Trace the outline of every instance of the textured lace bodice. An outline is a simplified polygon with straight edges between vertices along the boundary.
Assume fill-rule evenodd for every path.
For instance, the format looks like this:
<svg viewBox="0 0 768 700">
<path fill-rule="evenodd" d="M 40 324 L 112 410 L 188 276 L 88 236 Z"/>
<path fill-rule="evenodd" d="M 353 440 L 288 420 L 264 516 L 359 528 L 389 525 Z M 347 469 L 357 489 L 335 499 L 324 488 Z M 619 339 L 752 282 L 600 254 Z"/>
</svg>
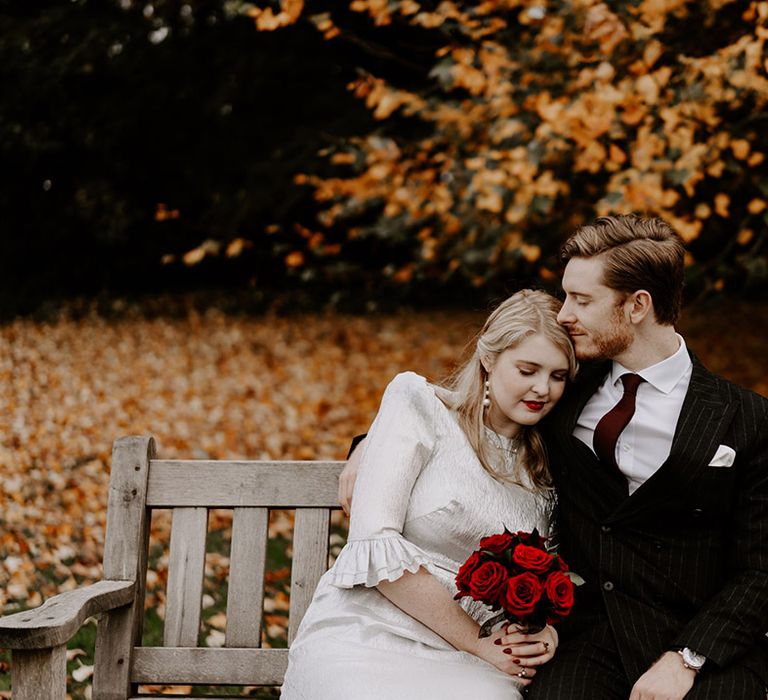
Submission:
<svg viewBox="0 0 768 700">
<path fill-rule="evenodd" d="M 537 529 L 544 534 L 548 533 L 551 499 L 524 486 L 495 480 L 481 465 L 459 425 L 455 415 L 436 394 L 435 388 L 419 375 L 408 372 L 396 376 L 386 390 L 380 410 L 368 436 L 353 497 L 353 508 L 348 542 L 332 570 L 331 582 L 340 588 L 358 585 L 373 586 L 383 579 L 395 580 L 406 570 L 415 571 L 422 565 L 451 590 L 455 590 L 454 579 L 460 565 L 478 545 L 480 538 L 501 531 L 505 525 L 512 531 Z M 507 447 L 508 439 L 493 435 Z"/>
</svg>

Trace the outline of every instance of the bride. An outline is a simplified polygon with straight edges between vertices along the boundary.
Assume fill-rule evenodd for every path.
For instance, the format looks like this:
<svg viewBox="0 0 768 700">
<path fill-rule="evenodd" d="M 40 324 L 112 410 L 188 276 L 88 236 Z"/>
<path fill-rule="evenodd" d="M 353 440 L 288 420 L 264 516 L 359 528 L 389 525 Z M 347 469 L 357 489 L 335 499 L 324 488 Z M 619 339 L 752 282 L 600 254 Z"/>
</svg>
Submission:
<svg viewBox="0 0 768 700">
<path fill-rule="evenodd" d="M 553 499 L 543 446 L 534 425 L 549 413 L 577 368 L 569 336 L 556 321 L 560 302 L 543 292 L 524 290 L 508 298 L 490 315 L 477 339 L 472 355 L 444 388 L 408 371 L 395 377 L 385 391 L 378 414 L 363 445 L 348 541 L 333 567 L 322 578 L 289 652 L 289 663 L 281 696 L 282 700 L 465 700 L 469 696 L 492 700 L 516 700 L 535 674 L 537 666 L 553 658 L 558 636 L 550 626 L 531 636 L 512 629 L 511 645 L 502 644 L 503 629 L 481 640 L 478 635 L 481 624 L 493 615 L 485 605 L 465 599 L 454 601 L 456 571 L 483 537 L 504 529 L 548 532 Z"/>
</svg>

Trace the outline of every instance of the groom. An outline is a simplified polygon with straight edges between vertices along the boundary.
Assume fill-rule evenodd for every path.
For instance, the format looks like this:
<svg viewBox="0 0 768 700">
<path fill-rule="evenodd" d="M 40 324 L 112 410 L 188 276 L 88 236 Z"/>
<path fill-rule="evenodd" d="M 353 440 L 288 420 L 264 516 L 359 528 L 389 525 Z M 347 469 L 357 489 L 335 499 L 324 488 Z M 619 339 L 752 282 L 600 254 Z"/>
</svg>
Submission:
<svg viewBox="0 0 768 700">
<path fill-rule="evenodd" d="M 561 630 L 563 642 L 552 662 L 540 669 L 530 690 L 530 700 L 586 699 L 677 700 L 764 700 L 768 669 L 768 490 L 768 400 L 712 375 L 687 351 L 684 340 L 673 330 L 681 309 L 684 248 L 679 238 L 664 221 L 627 216 L 601 218 L 577 231 L 563 246 L 565 301 L 558 319 L 572 337 L 578 358 L 586 364 L 577 381 L 542 427 L 559 501 L 557 529 L 564 558 L 587 582 L 579 591 L 573 617 Z"/>
<path fill-rule="evenodd" d="M 662 220 L 606 216 L 578 230 L 563 246 L 565 303 L 558 318 L 571 334 L 578 358 L 585 363 L 578 380 L 541 426 L 559 499 L 557 531 L 564 560 L 588 582 L 578 590 L 574 614 L 561 628 L 561 642 L 553 661 L 539 668 L 528 697 L 532 700 L 764 700 L 768 671 L 768 513 L 768 401 L 709 373 L 689 352 L 674 328 L 682 301 L 684 248 L 677 234 Z M 341 478 L 347 494 L 357 466 L 353 458 Z"/>
</svg>

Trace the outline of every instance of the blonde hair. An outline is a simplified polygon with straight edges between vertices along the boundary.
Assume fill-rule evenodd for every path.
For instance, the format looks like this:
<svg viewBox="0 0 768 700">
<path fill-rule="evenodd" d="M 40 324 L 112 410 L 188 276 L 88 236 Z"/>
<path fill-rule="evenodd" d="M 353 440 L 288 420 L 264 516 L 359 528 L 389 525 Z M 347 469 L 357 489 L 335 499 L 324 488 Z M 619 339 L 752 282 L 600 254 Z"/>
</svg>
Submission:
<svg viewBox="0 0 768 700">
<path fill-rule="evenodd" d="M 440 397 L 449 408 L 457 413 L 459 423 L 484 469 L 498 480 L 521 483 L 520 472 L 509 475 L 494 467 L 485 434 L 483 402 L 487 373 L 481 361 L 482 357 L 494 358 L 505 350 L 516 347 L 529 336 L 541 334 L 561 349 L 568 359 L 569 377 L 573 379 L 577 370 L 577 363 L 570 337 L 556 319 L 562 303 L 545 292 L 527 289 L 516 293 L 500 304 L 489 316 L 482 329 L 469 345 L 470 356 L 443 385 Z M 535 490 L 542 491 L 552 487 L 545 451 L 538 431 L 533 427 L 521 426 L 516 470 L 523 465 Z"/>
<path fill-rule="evenodd" d="M 590 258 L 600 255 L 604 256 L 603 283 L 610 288 L 626 294 L 631 294 L 641 289 L 648 291 L 651 296 L 656 320 L 663 325 L 674 325 L 679 318 L 683 297 L 685 248 L 681 239 L 668 223 L 659 218 L 643 218 L 633 215 L 602 216 L 590 224 L 579 228 L 561 247 L 561 258 L 564 263 L 575 257 Z"/>
</svg>

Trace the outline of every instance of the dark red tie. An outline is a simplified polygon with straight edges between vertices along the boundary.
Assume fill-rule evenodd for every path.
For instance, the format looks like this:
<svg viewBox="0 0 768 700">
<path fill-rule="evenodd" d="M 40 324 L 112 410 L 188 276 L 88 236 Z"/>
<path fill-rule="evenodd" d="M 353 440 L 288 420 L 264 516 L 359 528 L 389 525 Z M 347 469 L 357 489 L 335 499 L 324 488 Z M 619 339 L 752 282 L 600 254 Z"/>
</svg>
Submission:
<svg viewBox="0 0 768 700">
<path fill-rule="evenodd" d="M 620 378 L 624 387 L 624 392 L 622 397 L 616 405 L 600 419 L 594 431 L 593 446 L 596 454 L 601 461 L 618 469 L 615 457 L 615 449 L 619 436 L 628 424 L 635 412 L 636 404 L 636 395 L 638 386 L 645 380 L 637 374 L 625 373 Z"/>
</svg>

